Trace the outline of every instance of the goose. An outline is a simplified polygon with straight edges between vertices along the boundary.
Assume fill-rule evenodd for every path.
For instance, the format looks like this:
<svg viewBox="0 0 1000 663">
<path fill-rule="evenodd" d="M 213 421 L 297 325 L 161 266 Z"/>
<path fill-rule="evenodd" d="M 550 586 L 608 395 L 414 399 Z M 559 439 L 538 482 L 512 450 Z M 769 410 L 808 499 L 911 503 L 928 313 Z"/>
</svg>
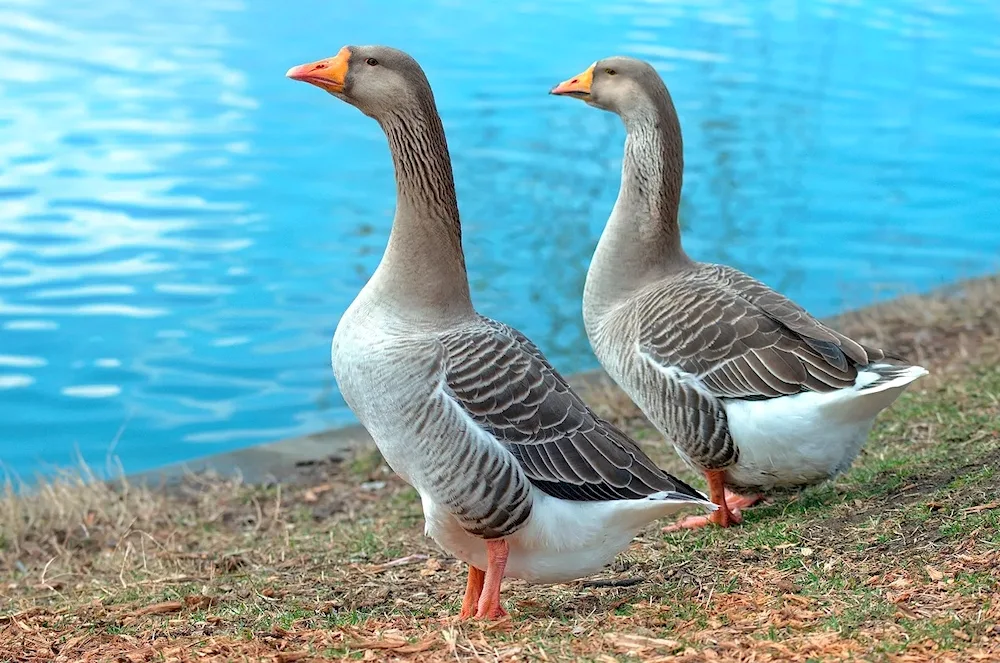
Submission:
<svg viewBox="0 0 1000 663">
<path fill-rule="evenodd" d="M 342 398 L 371 435 L 388 465 L 419 493 L 427 534 L 448 553 L 470 566 L 460 618 L 499 619 L 507 614 L 500 602 L 500 580 L 506 576 L 536 583 L 566 582 L 601 571 L 649 522 L 687 507 L 716 508 L 706 496 L 658 468 L 627 435 L 594 414 L 528 338 L 514 328 L 478 314 L 471 301 L 452 168 L 443 127 L 428 80 L 418 63 L 404 52 L 384 46 L 344 46 L 335 57 L 291 68 L 286 76 L 319 87 L 378 121 L 388 140 L 396 179 L 396 210 L 386 249 L 376 270 L 339 321 L 332 341 L 331 360 Z"/>
<path fill-rule="evenodd" d="M 700 527 L 712 523 L 725 527 L 741 522 L 741 511 L 771 492 L 794 490 L 832 478 L 848 468 L 859 453 L 878 413 L 892 404 L 911 382 L 928 373 L 923 367 L 903 364 L 880 349 L 868 347 L 826 326 L 788 298 L 732 267 L 695 261 L 682 248 L 678 219 L 683 171 L 682 137 L 678 117 L 665 83 L 649 63 L 628 57 L 609 57 L 551 89 L 551 94 L 582 99 L 586 104 L 618 114 L 627 129 L 620 190 L 589 267 L 584 287 L 583 312 L 586 334 L 601 365 L 638 406 L 689 467 L 705 476 L 712 502 L 720 507 L 710 515 L 685 518 L 665 530 Z"/>
</svg>

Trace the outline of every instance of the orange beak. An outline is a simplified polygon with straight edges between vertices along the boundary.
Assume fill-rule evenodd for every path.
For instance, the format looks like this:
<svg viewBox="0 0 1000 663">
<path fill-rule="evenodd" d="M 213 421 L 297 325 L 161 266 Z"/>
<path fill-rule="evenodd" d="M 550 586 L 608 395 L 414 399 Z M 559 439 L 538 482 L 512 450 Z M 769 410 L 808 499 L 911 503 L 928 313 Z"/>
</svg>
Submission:
<svg viewBox="0 0 1000 663">
<path fill-rule="evenodd" d="M 332 93 L 339 93 L 343 91 L 348 70 L 351 51 L 345 45 L 335 57 L 293 67 L 286 72 L 286 77 L 299 81 L 306 82 Z"/>
<path fill-rule="evenodd" d="M 564 96 L 571 96 L 585 99 L 590 96 L 593 77 L 594 65 L 592 65 L 583 72 L 574 77 L 563 82 L 554 87 L 550 90 L 550 94 Z"/>
</svg>

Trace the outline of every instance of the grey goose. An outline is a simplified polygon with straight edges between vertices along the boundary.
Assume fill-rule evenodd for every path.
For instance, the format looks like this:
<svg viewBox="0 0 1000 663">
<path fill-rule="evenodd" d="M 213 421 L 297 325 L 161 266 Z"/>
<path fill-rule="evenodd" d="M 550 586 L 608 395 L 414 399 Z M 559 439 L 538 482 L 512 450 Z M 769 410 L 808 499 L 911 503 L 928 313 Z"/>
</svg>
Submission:
<svg viewBox="0 0 1000 663">
<path fill-rule="evenodd" d="M 287 76 L 319 87 L 376 120 L 387 137 L 396 177 L 396 210 L 387 246 L 378 267 L 338 323 L 332 345 L 332 366 L 344 400 L 371 435 L 389 466 L 420 493 L 426 531 L 442 548 L 470 566 L 460 617 L 499 618 L 506 614 L 500 602 L 500 583 L 504 575 L 538 583 L 564 582 L 599 572 L 651 521 L 687 507 L 715 510 L 705 496 L 658 468 L 627 435 L 594 414 L 527 337 L 511 327 L 476 313 L 471 300 L 462 245 L 460 219 L 446 138 L 429 83 L 418 63 L 402 51 L 382 46 L 346 46 L 334 57 L 290 69 Z"/>
<path fill-rule="evenodd" d="M 583 297 L 584 324 L 590 343 L 601 365 L 670 442 L 687 465 L 706 476 L 712 501 L 721 508 L 709 516 L 693 516 L 668 529 L 703 526 L 710 521 L 725 527 L 741 521 L 740 508 L 754 504 L 766 491 L 798 488 L 830 479 L 849 467 L 861 449 L 877 414 L 892 404 L 912 381 L 928 373 L 924 368 L 889 361 L 884 351 L 862 345 L 818 321 L 799 305 L 755 279 L 731 267 L 694 261 L 682 248 L 678 219 L 684 163 L 680 123 L 670 95 L 658 72 L 646 62 L 628 57 L 609 57 L 551 89 L 552 94 L 578 98 L 595 107 L 618 114 L 626 127 L 626 138 L 619 193 L 588 270 Z"/>
</svg>

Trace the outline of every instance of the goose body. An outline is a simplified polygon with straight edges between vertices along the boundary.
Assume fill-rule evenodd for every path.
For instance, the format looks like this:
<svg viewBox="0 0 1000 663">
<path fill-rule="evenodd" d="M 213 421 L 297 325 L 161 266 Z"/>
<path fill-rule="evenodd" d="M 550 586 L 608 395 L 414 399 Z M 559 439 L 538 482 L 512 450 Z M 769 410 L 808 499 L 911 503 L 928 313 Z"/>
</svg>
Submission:
<svg viewBox="0 0 1000 663">
<path fill-rule="evenodd" d="M 378 281 L 375 276 L 340 320 L 334 336 L 332 358 L 337 381 L 345 400 L 374 439 L 388 466 L 420 493 L 427 535 L 457 558 L 478 569 L 487 568 L 487 537 L 503 536 L 510 550 L 504 575 L 536 583 L 566 582 L 599 572 L 617 556 L 647 523 L 687 507 L 707 504 L 703 495 L 662 473 L 619 431 L 593 414 L 522 334 L 498 322 L 477 315 L 448 327 L 415 332 L 414 320 L 375 304 Z M 602 482 L 600 471 L 620 478 L 616 486 Z M 620 455 L 611 462 L 583 454 Z"/>
<path fill-rule="evenodd" d="M 651 65 L 631 58 L 617 57 L 600 60 L 583 73 L 553 89 L 553 93 L 583 98 L 590 104 L 621 115 L 627 134 L 619 195 L 599 241 L 584 284 L 583 315 L 588 338 L 602 366 L 640 408 L 690 467 L 706 475 L 714 502 L 722 508 L 709 519 L 724 526 L 740 520 L 739 508 L 758 499 L 726 495 L 726 487 L 757 493 L 779 489 L 794 489 L 824 481 L 847 469 L 859 453 L 878 413 L 887 407 L 926 369 L 890 362 L 883 350 L 867 347 L 826 326 L 788 298 L 732 267 L 693 261 L 683 250 L 677 221 L 683 170 L 683 152 L 679 121 L 665 85 Z M 704 525 L 708 518 L 688 519 L 689 526 Z"/>
<path fill-rule="evenodd" d="M 389 241 L 379 266 L 339 322 L 332 342 L 332 364 L 343 398 L 373 438 L 388 465 L 419 492 L 428 534 L 443 548 L 471 566 L 460 616 L 496 618 L 506 614 L 500 604 L 500 581 L 505 575 L 541 583 L 568 581 L 600 571 L 648 522 L 686 507 L 715 508 L 703 495 L 658 468 L 631 439 L 592 412 L 531 342 L 515 329 L 475 313 L 470 297 L 451 165 L 444 133 L 427 79 L 417 63 L 402 51 L 380 46 L 351 46 L 330 59 L 291 69 L 288 75 L 325 89 L 377 120 L 387 136 L 396 174 L 396 212 Z"/>
<path fill-rule="evenodd" d="M 782 489 L 796 489 L 831 479 L 849 467 L 861 450 L 877 414 L 890 405 L 912 381 L 927 373 L 922 367 L 887 364 L 882 353 L 864 348 L 865 359 L 850 366 L 847 354 L 837 360 L 849 366 L 832 389 L 809 371 L 831 378 L 805 361 L 787 357 L 774 347 L 766 348 L 761 325 L 776 339 L 794 342 L 794 333 L 755 307 L 748 307 L 748 321 L 727 320 L 712 324 L 699 316 L 700 332 L 692 332 L 682 322 L 654 321 L 636 311 L 665 309 L 660 299 L 671 286 L 689 289 L 689 281 L 700 276 L 714 280 L 731 276 L 747 282 L 749 278 L 728 267 L 703 263 L 687 273 L 653 282 L 645 291 L 607 313 L 586 309 L 585 324 L 595 353 L 608 374 L 625 390 L 668 440 L 672 440 L 681 458 L 695 471 L 725 467 L 726 486 L 759 493 Z M 727 289 L 716 284 L 699 295 L 712 302 L 716 313 L 734 310 L 739 304 L 726 301 Z M 754 317 L 758 338 L 740 339 L 736 330 L 748 328 Z M 679 300 L 678 318 L 684 311 L 702 313 L 692 301 Z M 817 389 L 778 394 L 801 384 L 814 382 Z M 808 361 L 825 361 L 806 344 Z M 690 331 L 692 335 L 683 343 L 675 337 Z M 664 329 L 677 336 L 658 340 Z M 780 368 L 767 369 L 766 360 L 776 363 Z M 752 280 L 754 289 L 767 287 Z M 732 356 L 745 351 L 746 357 Z"/>
</svg>

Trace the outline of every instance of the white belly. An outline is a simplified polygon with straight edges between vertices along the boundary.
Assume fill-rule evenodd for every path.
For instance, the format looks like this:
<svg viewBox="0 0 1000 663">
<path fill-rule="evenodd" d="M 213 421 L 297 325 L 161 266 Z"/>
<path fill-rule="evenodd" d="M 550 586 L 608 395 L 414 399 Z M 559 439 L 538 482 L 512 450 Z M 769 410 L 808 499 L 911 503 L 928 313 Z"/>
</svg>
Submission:
<svg viewBox="0 0 1000 663">
<path fill-rule="evenodd" d="M 567 582 L 598 573 L 615 559 L 618 553 L 625 549 L 642 527 L 654 520 L 694 505 L 648 500 L 630 500 L 599 502 L 573 502 L 556 499 L 534 489 L 532 514 L 524 526 L 508 538 L 509 552 L 505 576 L 540 584 Z M 485 570 L 487 565 L 486 542 L 482 539 L 468 534 L 446 510 L 422 496 L 427 535 L 431 537 L 445 550 L 464 562 Z"/>
<path fill-rule="evenodd" d="M 726 410 L 731 434 L 739 451 L 739 461 L 727 472 L 727 481 L 733 484 L 763 490 L 811 485 L 831 478 L 850 466 L 864 444 L 874 419 L 859 421 L 829 421 L 813 409 L 793 401 L 813 394 L 799 395 L 767 401 L 742 401 L 726 404 Z"/>
<path fill-rule="evenodd" d="M 434 340 L 423 341 L 407 329 L 406 323 L 372 310 L 360 294 L 342 318 L 335 333 L 331 348 L 331 360 L 340 393 L 358 420 L 368 430 L 386 463 L 410 485 L 418 485 L 424 459 L 411 453 L 414 432 L 408 419 L 399 415 L 415 402 L 429 401 L 436 384 L 426 378 L 430 373 L 426 364 L 434 358 L 423 348 Z"/>
<path fill-rule="evenodd" d="M 792 488 L 818 483 L 833 477 L 849 468 L 864 444 L 877 414 L 892 403 L 905 389 L 908 383 L 927 371 L 915 366 L 911 375 L 899 380 L 900 384 L 874 391 L 858 388 L 873 379 L 872 373 L 862 372 L 855 387 L 824 394 L 810 392 L 761 401 L 725 401 L 725 407 L 730 433 L 739 450 L 739 461 L 727 471 L 727 481 L 732 484 L 766 491 L 773 488 Z"/>
</svg>

